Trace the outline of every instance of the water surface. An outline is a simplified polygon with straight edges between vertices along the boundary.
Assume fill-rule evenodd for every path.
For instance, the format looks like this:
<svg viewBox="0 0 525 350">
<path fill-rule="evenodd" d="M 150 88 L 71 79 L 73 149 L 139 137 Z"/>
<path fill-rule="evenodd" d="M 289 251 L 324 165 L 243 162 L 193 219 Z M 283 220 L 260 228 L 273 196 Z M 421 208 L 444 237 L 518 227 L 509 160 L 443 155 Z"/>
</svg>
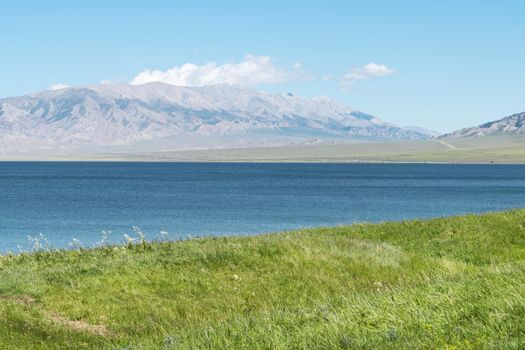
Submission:
<svg viewBox="0 0 525 350">
<path fill-rule="evenodd" d="M 93 162 L 0 162 L 0 251 L 17 251 L 19 246 L 29 248 L 27 237 L 43 233 L 54 246 L 65 247 L 76 236 L 86 245 L 91 245 L 100 240 L 102 230 L 112 230 L 112 241 L 121 241 L 124 233 L 131 234 L 131 226 L 140 226 L 151 239 L 161 230 L 167 230 L 171 236 L 249 234 L 316 226 L 350 224 L 354 222 L 395 220 L 436 217 L 455 214 L 475 213 L 521 207 L 525 207 L 525 165 L 383 164 L 284 164 L 252 163 L 149 163 Z"/>
</svg>

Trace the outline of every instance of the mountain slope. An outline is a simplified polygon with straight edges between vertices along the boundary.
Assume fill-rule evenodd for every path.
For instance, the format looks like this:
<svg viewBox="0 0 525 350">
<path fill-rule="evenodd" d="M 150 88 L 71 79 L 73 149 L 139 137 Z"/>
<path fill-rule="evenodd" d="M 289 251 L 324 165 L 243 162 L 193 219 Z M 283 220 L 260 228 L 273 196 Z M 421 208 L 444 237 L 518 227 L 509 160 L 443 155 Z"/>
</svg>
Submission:
<svg viewBox="0 0 525 350">
<path fill-rule="evenodd" d="M 144 85 L 106 84 L 44 92 L 0 100 L 0 153 L 20 152 L 50 149 L 62 149 L 66 150 L 121 147 L 150 150 L 155 149 L 180 149 L 278 145 L 360 140 L 416 140 L 428 138 L 425 134 L 411 130 L 406 130 L 384 122 L 377 118 L 351 109 L 326 97 L 304 99 L 288 94 L 271 94 L 251 89 L 228 85 L 220 85 L 201 87 L 179 87 L 161 83 L 149 83 Z"/>
<path fill-rule="evenodd" d="M 525 134 L 525 112 L 521 112 L 492 122 L 490 122 L 477 126 L 458 130 L 452 133 L 441 136 L 442 137 L 455 137 L 488 136 L 513 135 L 521 135 Z"/>
</svg>

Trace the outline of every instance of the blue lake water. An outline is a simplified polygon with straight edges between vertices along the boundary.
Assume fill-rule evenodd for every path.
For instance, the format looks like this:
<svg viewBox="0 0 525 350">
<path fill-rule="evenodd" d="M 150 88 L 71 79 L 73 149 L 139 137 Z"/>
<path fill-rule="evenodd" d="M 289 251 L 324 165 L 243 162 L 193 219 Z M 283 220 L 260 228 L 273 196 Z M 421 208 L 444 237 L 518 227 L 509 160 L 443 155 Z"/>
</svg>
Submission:
<svg viewBox="0 0 525 350">
<path fill-rule="evenodd" d="M 85 245 L 89 246 L 100 240 L 102 230 L 112 230 L 111 241 L 120 242 L 124 233 L 131 234 L 131 226 L 140 226 L 149 238 L 155 238 L 160 230 L 167 230 L 172 238 L 199 235 L 249 234 L 325 225 L 339 225 L 365 221 L 376 222 L 381 221 L 436 217 L 454 214 L 475 213 L 521 207 L 525 207 L 525 165 L 381 164 L 288 164 L 206 163 L 0 162 L 0 251 L 18 251 L 19 247 L 29 250 L 28 235 L 44 234 L 55 247 L 66 247 L 75 236 Z"/>
</svg>

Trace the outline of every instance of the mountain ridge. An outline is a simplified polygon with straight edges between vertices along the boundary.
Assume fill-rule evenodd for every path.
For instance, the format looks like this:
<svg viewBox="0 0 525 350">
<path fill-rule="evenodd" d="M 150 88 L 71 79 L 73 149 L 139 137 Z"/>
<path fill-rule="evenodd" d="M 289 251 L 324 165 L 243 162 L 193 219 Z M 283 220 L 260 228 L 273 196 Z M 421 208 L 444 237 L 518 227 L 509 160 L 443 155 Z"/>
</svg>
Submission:
<svg viewBox="0 0 525 350">
<path fill-rule="evenodd" d="M 401 128 L 368 114 L 355 110 L 327 97 L 322 96 L 306 99 L 289 94 L 271 93 L 233 85 L 216 85 L 200 87 L 181 87 L 158 82 L 139 85 L 117 84 L 104 84 L 65 88 L 58 90 L 38 92 L 22 96 L 0 99 L 0 152 L 26 152 L 45 149 L 78 149 L 96 147 L 131 147 L 145 143 L 152 149 L 157 140 L 164 148 L 181 149 L 192 147 L 227 147 L 295 144 L 299 143 L 404 140 L 419 140 L 429 138 L 424 133 Z M 193 137 L 201 140 L 197 145 L 189 146 L 184 140 Z"/>
<path fill-rule="evenodd" d="M 440 138 L 475 137 L 491 136 L 510 135 L 520 135 L 525 134 L 525 112 L 519 112 L 497 120 L 484 123 L 477 126 L 463 128 L 447 134 L 441 135 Z"/>
</svg>

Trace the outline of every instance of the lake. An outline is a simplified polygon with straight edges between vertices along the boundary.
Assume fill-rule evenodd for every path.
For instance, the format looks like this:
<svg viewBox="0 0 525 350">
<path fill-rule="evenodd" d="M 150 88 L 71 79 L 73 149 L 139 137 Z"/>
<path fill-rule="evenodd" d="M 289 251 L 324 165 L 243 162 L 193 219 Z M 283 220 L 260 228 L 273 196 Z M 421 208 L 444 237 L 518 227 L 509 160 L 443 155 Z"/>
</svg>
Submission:
<svg viewBox="0 0 525 350">
<path fill-rule="evenodd" d="M 140 226 L 148 238 L 155 238 L 161 230 L 168 231 L 171 238 L 184 238 L 189 236 L 252 234 L 317 226 L 340 225 L 366 221 L 371 222 L 437 217 L 448 215 L 491 211 L 525 207 L 525 165 L 387 164 L 280 164 L 258 163 L 139 163 L 117 162 L 0 162 L 0 252 L 31 249 L 27 236 L 45 235 L 53 246 L 66 248 L 73 238 L 78 238 L 85 246 L 91 246 L 101 239 L 101 230 L 111 230 L 110 241 L 121 242 L 124 233 L 132 234 L 132 226 Z"/>
</svg>

